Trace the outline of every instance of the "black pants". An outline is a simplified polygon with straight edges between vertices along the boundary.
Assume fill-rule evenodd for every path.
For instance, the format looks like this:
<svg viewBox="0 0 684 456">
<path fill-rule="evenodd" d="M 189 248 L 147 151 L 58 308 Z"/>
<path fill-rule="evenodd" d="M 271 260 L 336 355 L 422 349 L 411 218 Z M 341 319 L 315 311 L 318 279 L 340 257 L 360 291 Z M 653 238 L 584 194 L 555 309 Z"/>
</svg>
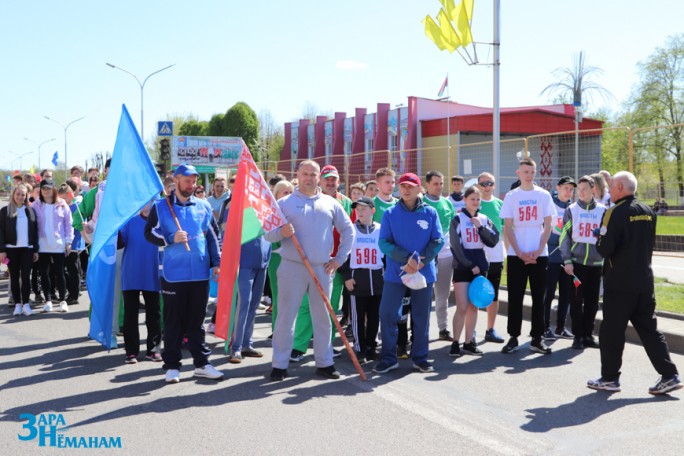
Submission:
<svg viewBox="0 0 684 456">
<path fill-rule="evenodd" d="M 7 257 L 9 261 L 10 278 L 12 295 L 15 304 L 28 304 L 31 290 L 30 275 L 31 269 L 33 265 L 33 248 L 10 248 L 6 248 Z"/>
<path fill-rule="evenodd" d="M 41 287 L 39 287 L 39 278 L 40 274 L 39 269 L 39 260 L 38 262 L 33 263 L 31 269 L 31 288 L 38 299 L 40 293 Z"/>
<path fill-rule="evenodd" d="M 71 251 L 66 257 L 65 263 L 66 267 L 66 287 L 68 300 L 78 299 L 80 292 L 79 256 L 79 252 Z"/>
<path fill-rule="evenodd" d="M 535 264 L 526 264 L 516 256 L 507 256 L 508 319 L 507 329 L 510 337 L 520 337 L 523 315 L 523 301 L 528 278 L 530 285 L 532 300 L 532 326 L 530 334 L 535 340 L 542 337 L 544 329 L 544 311 L 543 304 L 548 257 L 538 257 Z"/>
<path fill-rule="evenodd" d="M 141 292 L 145 303 L 145 320 L 147 331 L 147 354 L 150 355 L 154 352 L 160 352 L 161 332 L 160 319 L 161 321 L 160 302 L 159 292 L 134 290 L 125 290 L 122 292 L 124 303 L 124 324 L 123 328 L 125 349 L 127 355 L 138 355 L 140 347 L 139 320 L 139 298 Z"/>
<path fill-rule="evenodd" d="M 84 278 L 85 278 L 87 272 L 87 268 L 89 259 L 88 247 L 85 247 L 87 248 L 83 250 L 79 253 L 80 261 L 80 267 L 83 279 Z"/>
<path fill-rule="evenodd" d="M 586 338 L 592 336 L 598 305 L 602 267 L 600 266 L 585 266 L 577 263 L 573 263 L 574 271 L 575 276 L 581 281 L 581 285 L 575 289 L 571 303 L 572 331 L 576 338 Z"/>
<path fill-rule="evenodd" d="M 570 304 L 572 293 L 572 277 L 565 273 L 560 263 L 548 263 L 548 268 L 546 278 L 546 289 L 544 299 L 544 328 L 550 328 L 551 305 L 554 298 L 557 285 L 559 293 L 556 328 L 562 329 L 565 328 L 565 324 Z"/>
<path fill-rule="evenodd" d="M 619 291 L 604 289 L 603 300 L 603 320 L 599 331 L 601 360 L 601 376 L 606 381 L 613 381 L 619 379 L 625 340 L 625 332 L 628 322 L 632 323 L 640 338 L 647 354 L 656 371 L 665 378 L 669 378 L 677 374 L 677 368 L 671 360 L 668 347 L 664 336 L 657 328 L 657 322 L 655 314 L 656 301 L 654 291 L 640 292 Z"/>
<path fill-rule="evenodd" d="M 39 261 L 42 289 L 46 299 L 48 302 L 52 297 L 49 291 L 53 289 L 53 285 L 56 285 L 57 293 L 59 300 L 61 301 L 65 300 L 66 283 L 65 282 L 65 253 L 45 253 L 41 252 L 39 255 Z M 55 284 L 51 284 L 51 271 L 54 271 Z"/>
<path fill-rule="evenodd" d="M 350 301 L 351 319 L 353 334 L 355 339 L 354 346 L 355 350 L 365 356 L 366 352 L 370 351 L 374 352 L 377 346 L 377 338 L 379 326 L 379 308 L 382 295 L 368 296 L 358 296 L 350 295 Z"/>
<path fill-rule="evenodd" d="M 202 367 L 209 363 L 208 358 L 212 350 L 205 344 L 205 332 L 203 324 L 206 316 L 206 309 L 209 293 L 209 281 L 173 282 L 168 282 L 162 279 L 162 291 L 164 302 L 164 349 L 162 356 L 164 363 L 163 368 L 180 370 L 182 356 L 181 349 L 183 337 L 188 336 L 188 348 L 193 358 L 193 363 L 196 368 Z"/>
<path fill-rule="evenodd" d="M 350 293 L 349 292 L 346 287 L 343 287 L 342 294 L 342 313 L 343 317 L 349 319 L 350 315 L 351 297 Z"/>
</svg>

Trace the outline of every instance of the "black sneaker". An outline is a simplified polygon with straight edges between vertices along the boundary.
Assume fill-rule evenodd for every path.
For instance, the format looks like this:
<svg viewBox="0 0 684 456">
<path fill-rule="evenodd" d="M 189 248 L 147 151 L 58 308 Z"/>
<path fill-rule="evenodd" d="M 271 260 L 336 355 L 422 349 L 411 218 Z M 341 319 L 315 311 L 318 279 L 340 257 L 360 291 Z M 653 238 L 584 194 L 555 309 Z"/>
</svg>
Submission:
<svg viewBox="0 0 684 456">
<path fill-rule="evenodd" d="M 556 328 L 555 335 L 557 338 L 568 339 L 573 339 L 574 335 L 568 330 L 564 328 Z"/>
<path fill-rule="evenodd" d="M 449 331 L 449 330 L 446 329 L 444 330 L 439 331 L 439 340 L 450 341 L 454 340 L 453 339 Z"/>
<path fill-rule="evenodd" d="M 412 367 L 422 373 L 429 373 L 434 372 L 434 368 L 431 363 L 427 362 L 429 361 L 425 361 L 420 363 L 414 363 Z"/>
<path fill-rule="evenodd" d="M 333 348 L 333 353 L 332 357 L 335 358 L 337 358 L 341 356 L 342 354 L 342 350 L 337 349 Z"/>
<path fill-rule="evenodd" d="M 588 336 L 590 337 L 585 337 L 583 343 L 584 347 L 591 348 L 596 348 L 596 349 L 600 348 L 600 347 L 599 343 L 595 340 L 593 336 Z"/>
<path fill-rule="evenodd" d="M 519 347 L 518 341 L 516 337 L 511 337 L 506 345 L 502 348 L 502 353 L 509 354 L 514 352 L 518 350 L 518 345 Z"/>
<path fill-rule="evenodd" d="M 383 374 L 387 373 L 398 368 L 399 364 L 395 362 L 394 364 L 390 364 L 383 362 L 385 361 L 380 361 L 373 369 L 373 373 Z"/>
<path fill-rule="evenodd" d="M 304 357 L 305 355 L 306 354 L 298 350 L 294 349 L 293 349 L 290 356 L 290 362 L 301 362 Z"/>
<path fill-rule="evenodd" d="M 553 331 L 549 328 L 543 333 L 542 338 L 545 340 L 556 340 L 556 336 Z"/>
<path fill-rule="evenodd" d="M 269 378 L 270 381 L 280 381 L 284 380 L 287 376 L 287 370 L 285 369 L 273 368 Z"/>
<path fill-rule="evenodd" d="M 401 345 L 397 347 L 397 358 L 400 359 L 408 359 L 409 357 L 406 346 L 405 345 Z"/>
<path fill-rule="evenodd" d="M 450 358 L 451 357 L 457 358 L 462 356 L 460 345 L 458 341 L 453 341 L 451 347 L 449 354 Z"/>
<path fill-rule="evenodd" d="M 537 353 L 544 354 L 550 354 L 553 350 L 545 344 L 541 339 L 542 338 L 536 338 L 531 340 L 530 346 L 530 350 Z"/>
<path fill-rule="evenodd" d="M 664 394 L 681 389 L 684 386 L 681 381 L 678 375 L 674 375 L 674 376 L 667 380 L 661 377 L 655 386 L 649 388 L 649 394 L 656 395 L 660 395 Z"/>
<path fill-rule="evenodd" d="M 373 361 L 377 360 L 378 356 L 378 355 L 375 349 L 367 349 L 365 354 L 365 358 L 369 361 Z"/>
<path fill-rule="evenodd" d="M 486 330 L 485 337 L 485 341 L 487 342 L 500 343 L 504 343 L 504 339 L 499 336 L 496 332 L 494 328 L 493 328 Z"/>
<path fill-rule="evenodd" d="M 463 351 L 465 354 L 478 356 L 482 356 L 483 352 L 479 349 L 478 349 L 477 345 L 470 342 L 468 343 L 464 343 L 463 347 Z"/>
<path fill-rule="evenodd" d="M 618 380 L 610 381 L 602 379 L 604 378 L 599 378 L 594 380 L 589 380 L 587 383 L 587 387 L 591 389 L 598 390 L 608 391 L 613 392 L 621 392 L 620 384 Z"/>
<path fill-rule="evenodd" d="M 571 347 L 573 349 L 579 350 L 583 350 L 584 348 L 584 343 L 582 339 L 576 336 Z"/>
<path fill-rule="evenodd" d="M 339 379 L 340 377 L 340 373 L 336 370 L 334 365 L 330 366 L 316 369 L 316 374 L 320 375 L 329 379 Z"/>
<path fill-rule="evenodd" d="M 355 350 L 355 355 L 357 360 L 359 363 L 360 364 L 364 364 L 368 362 L 363 352 L 356 352 Z"/>
</svg>

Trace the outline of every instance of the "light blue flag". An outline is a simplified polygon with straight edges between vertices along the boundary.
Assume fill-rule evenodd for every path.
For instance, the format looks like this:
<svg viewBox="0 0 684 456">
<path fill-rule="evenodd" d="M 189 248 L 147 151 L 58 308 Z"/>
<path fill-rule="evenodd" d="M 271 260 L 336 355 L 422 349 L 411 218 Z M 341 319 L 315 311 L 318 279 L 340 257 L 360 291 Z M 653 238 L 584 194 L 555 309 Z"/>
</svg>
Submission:
<svg viewBox="0 0 684 456">
<path fill-rule="evenodd" d="M 89 336 L 108 349 L 112 348 L 112 339 L 116 345 L 116 336 L 112 337 L 116 264 L 116 252 L 117 236 L 120 229 L 163 189 L 162 183 L 124 104 L 105 188 L 101 203 L 91 251 L 86 281 L 92 305 Z"/>
</svg>

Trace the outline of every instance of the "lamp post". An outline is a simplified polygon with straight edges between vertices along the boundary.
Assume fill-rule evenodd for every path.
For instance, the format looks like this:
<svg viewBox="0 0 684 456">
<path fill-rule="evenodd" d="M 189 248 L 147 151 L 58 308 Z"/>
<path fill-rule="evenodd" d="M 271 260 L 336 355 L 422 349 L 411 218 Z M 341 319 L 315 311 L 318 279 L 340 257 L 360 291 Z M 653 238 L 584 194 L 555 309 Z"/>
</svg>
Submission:
<svg viewBox="0 0 684 456">
<path fill-rule="evenodd" d="M 23 171 L 23 157 L 29 155 L 33 153 L 33 151 L 27 152 L 23 154 L 19 155 L 14 153 L 10 151 L 16 158 L 11 162 L 11 167 L 13 167 L 13 163 L 18 160 L 20 161 L 19 169 Z"/>
<path fill-rule="evenodd" d="M 23 139 L 36 145 L 38 149 L 37 151 L 38 153 L 38 168 L 41 169 L 41 146 L 48 142 L 54 141 L 56 138 L 49 139 L 39 143 L 30 139 L 26 137 L 23 138 Z"/>
<path fill-rule="evenodd" d="M 140 80 L 136 75 L 122 68 L 117 66 L 110 63 L 106 63 L 106 65 L 114 69 L 117 69 L 132 76 L 140 86 L 140 100 L 141 98 L 140 107 L 140 136 L 144 143 L 144 123 L 143 119 L 144 113 L 144 87 L 148 79 L 152 76 L 170 68 L 176 65 L 174 64 L 170 65 L 153 72 L 147 76 L 145 78 L 141 83 Z"/>
<path fill-rule="evenodd" d="M 54 122 L 61 126 L 64 130 L 64 149 L 65 171 L 68 167 L 67 144 L 67 131 L 70 126 L 75 123 L 79 121 L 84 119 L 85 117 L 79 118 L 70 122 L 65 126 L 61 123 L 56 120 L 51 118 L 47 116 L 44 116 L 46 119 Z"/>
</svg>

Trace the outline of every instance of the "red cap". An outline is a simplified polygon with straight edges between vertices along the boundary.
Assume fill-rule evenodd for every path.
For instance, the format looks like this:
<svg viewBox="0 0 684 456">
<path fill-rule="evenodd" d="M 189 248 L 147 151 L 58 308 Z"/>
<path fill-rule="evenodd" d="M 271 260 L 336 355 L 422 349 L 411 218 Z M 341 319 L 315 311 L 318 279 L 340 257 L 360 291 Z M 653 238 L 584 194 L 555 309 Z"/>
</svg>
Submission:
<svg viewBox="0 0 684 456">
<path fill-rule="evenodd" d="M 404 184 L 405 183 L 414 186 L 421 186 L 421 182 L 419 177 L 415 174 L 411 173 L 405 173 L 399 178 L 398 185 Z"/>
<path fill-rule="evenodd" d="M 322 168 L 321 173 L 321 177 L 324 178 L 330 177 L 332 176 L 339 177 L 339 175 L 338 171 L 336 167 L 332 165 L 327 165 Z"/>
</svg>

